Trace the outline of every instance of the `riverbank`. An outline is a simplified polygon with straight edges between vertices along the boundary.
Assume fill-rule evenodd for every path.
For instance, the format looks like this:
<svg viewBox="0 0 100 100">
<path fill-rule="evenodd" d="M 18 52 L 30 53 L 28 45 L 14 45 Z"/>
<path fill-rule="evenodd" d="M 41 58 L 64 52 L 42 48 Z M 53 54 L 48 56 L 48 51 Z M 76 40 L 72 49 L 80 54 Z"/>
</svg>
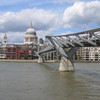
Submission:
<svg viewBox="0 0 100 100">
<path fill-rule="evenodd" d="M 31 63 L 35 62 L 36 64 L 38 61 L 38 59 L 32 60 L 12 60 L 2 59 L 4 60 L 0 60 L 0 62 L 17 62 L 21 63 L 19 62 Z M 100 63 L 100 61 L 73 61 L 73 63 Z M 56 63 L 60 63 L 60 59 L 59 61 L 55 60 L 46 60 L 43 62 L 55 63 L 58 62 Z"/>
<path fill-rule="evenodd" d="M 28 63 L 33 62 L 37 62 L 37 60 L 0 60 L 0 62 L 27 62 Z"/>
<path fill-rule="evenodd" d="M 75 63 L 100 63 L 100 61 L 72 61 Z"/>
<path fill-rule="evenodd" d="M 21 63 L 19 62 L 31 63 L 35 62 L 36 64 L 38 61 L 38 59 L 32 60 L 12 60 L 2 59 L 4 60 L 0 60 L 0 62 L 17 62 Z M 51 63 L 56 62 L 58 61 L 52 60 L 47 60 L 44 62 L 50 62 Z"/>
</svg>

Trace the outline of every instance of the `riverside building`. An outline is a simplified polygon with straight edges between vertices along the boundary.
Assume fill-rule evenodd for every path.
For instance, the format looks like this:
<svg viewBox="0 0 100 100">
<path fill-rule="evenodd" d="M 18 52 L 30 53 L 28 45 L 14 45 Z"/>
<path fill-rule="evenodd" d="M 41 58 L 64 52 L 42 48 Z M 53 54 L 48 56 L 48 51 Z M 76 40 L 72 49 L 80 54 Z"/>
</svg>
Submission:
<svg viewBox="0 0 100 100">
<path fill-rule="evenodd" d="M 32 23 L 30 23 L 30 27 L 26 30 L 24 38 L 24 44 L 33 44 L 31 43 L 36 44 L 38 43 L 38 37 L 37 37 L 35 29 L 33 29 Z"/>
<path fill-rule="evenodd" d="M 82 47 L 80 48 L 79 48 L 73 58 L 75 59 L 73 60 L 84 61 L 92 61 L 90 62 L 94 61 L 92 62 L 96 61 L 100 61 L 100 47 Z"/>
<path fill-rule="evenodd" d="M 21 59 L 21 60 L 25 59 L 30 60 L 35 58 L 36 56 L 34 52 L 35 51 L 37 51 L 38 39 L 36 32 L 33 27 L 31 22 L 30 25 L 28 29 L 26 30 L 24 38 L 24 43 L 9 43 L 7 38 L 7 34 L 4 35 L 3 42 L 0 43 L 0 59 Z"/>
<path fill-rule="evenodd" d="M 29 60 L 37 58 L 37 56 L 34 52 L 34 51 L 38 51 L 44 48 L 46 48 L 47 45 L 50 45 L 46 42 L 45 44 L 42 38 L 39 39 L 39 44 L 38 42 L 38 38 L 35 30 L 32 25 L 32 23 L 30 23 L 30 25 L 28 29 L 26 30 L 24 38 L 24 43 L 9 43 L 7 38 L 7 34 L 4 34 L 4 38 L 2 42 L 0 42 L 0 59 L 18 59 L 22 60 L 26 59 Z M 100 47 L 80 47 L 77 51 L 73 57 L 74 60 L 79 61 L 100 61 Z M 56 60 L 56 61 L 60 60 L 60 56 L 58 52 L 56 51 L 51 51 L 53 52 L 45 53 L 43 59 L 46 60 Z"/>
</svg>

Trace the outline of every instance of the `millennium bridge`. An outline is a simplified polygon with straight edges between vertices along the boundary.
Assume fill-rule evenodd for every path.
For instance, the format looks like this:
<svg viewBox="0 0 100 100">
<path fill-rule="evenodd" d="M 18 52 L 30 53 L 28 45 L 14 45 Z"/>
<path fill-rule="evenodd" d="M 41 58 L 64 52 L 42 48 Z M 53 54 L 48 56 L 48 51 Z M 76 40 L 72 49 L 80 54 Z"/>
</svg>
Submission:
<svg viewBox="0 0 100 100">
<path fill-rule="evenodd" d="M 75 53 L 78 49 L 80 47 L 100 47 L 100 28 L 96 28 L 96 29 L 89 30 L 75 33 L 71 34 L 61 35 L 51 36 L 47 36 L 45 37 L 49 40 L 50 44 L 50 45 L 45 48 L 44 49 L 37 52 L 38 58 L 39 56 L 38 61 L 38 63 L 42 63 L 43 61 L 43 54 L 47 52 L 50 52 L 56 50 L 61 55 L 61 59 L 59 69 L 59 71 L 74 71 L 74 64 L 72 60 L 72 58 Z"/>
</svg>

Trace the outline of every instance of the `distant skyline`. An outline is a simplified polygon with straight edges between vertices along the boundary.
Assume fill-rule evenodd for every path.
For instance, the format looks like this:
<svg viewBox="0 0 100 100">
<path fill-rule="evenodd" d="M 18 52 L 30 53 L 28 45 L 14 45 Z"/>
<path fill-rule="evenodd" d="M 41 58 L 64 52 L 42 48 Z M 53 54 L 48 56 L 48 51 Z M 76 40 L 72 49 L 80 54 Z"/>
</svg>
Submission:
<svg viewBox="0 0 100 100">
<path fill-rule="evenodd" d="M 46 34 L 47 35 L 51 35 L 66 34 L 76 32 L 78 32 L 90 29 L 99 28 L 100 26 L 100 0 L 11 0 L 7 1 L 5 0 L 0 0 L 0 42 L 1 42 L 4 35 L 6 33 L 8 37 L 8 41 L 14 43 L 18 42 L 22 43 L 24 39 L 24 35 L 26 30 L 29 28 L 30 22 L 34 23 L 33 24 L 33 27 L 36 31 L 37 32 L 37 36 L 44 38 Z"/>
</svg>

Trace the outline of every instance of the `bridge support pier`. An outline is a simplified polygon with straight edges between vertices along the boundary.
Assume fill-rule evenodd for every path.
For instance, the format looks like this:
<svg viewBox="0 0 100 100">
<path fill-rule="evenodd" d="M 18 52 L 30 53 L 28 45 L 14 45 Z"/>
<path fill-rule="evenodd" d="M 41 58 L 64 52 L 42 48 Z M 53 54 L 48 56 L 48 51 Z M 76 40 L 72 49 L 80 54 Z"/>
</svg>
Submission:
<svg viewBox="0 0 100 100">
<path fill-rule="evenodd" d="M 38 63 L 43 63 L 44 62 L 42 57 L 39 57 L 38 59 Z"/>
<path fill-rule="evenodd" d="M 66 71 L 67 72 L 68 71 L 73 72 L 74 70 L 74 65 L 71 61 L 70 59 L 63 57 L 62 56 L 60 64 L 59 71 Z"/>
</svg>

